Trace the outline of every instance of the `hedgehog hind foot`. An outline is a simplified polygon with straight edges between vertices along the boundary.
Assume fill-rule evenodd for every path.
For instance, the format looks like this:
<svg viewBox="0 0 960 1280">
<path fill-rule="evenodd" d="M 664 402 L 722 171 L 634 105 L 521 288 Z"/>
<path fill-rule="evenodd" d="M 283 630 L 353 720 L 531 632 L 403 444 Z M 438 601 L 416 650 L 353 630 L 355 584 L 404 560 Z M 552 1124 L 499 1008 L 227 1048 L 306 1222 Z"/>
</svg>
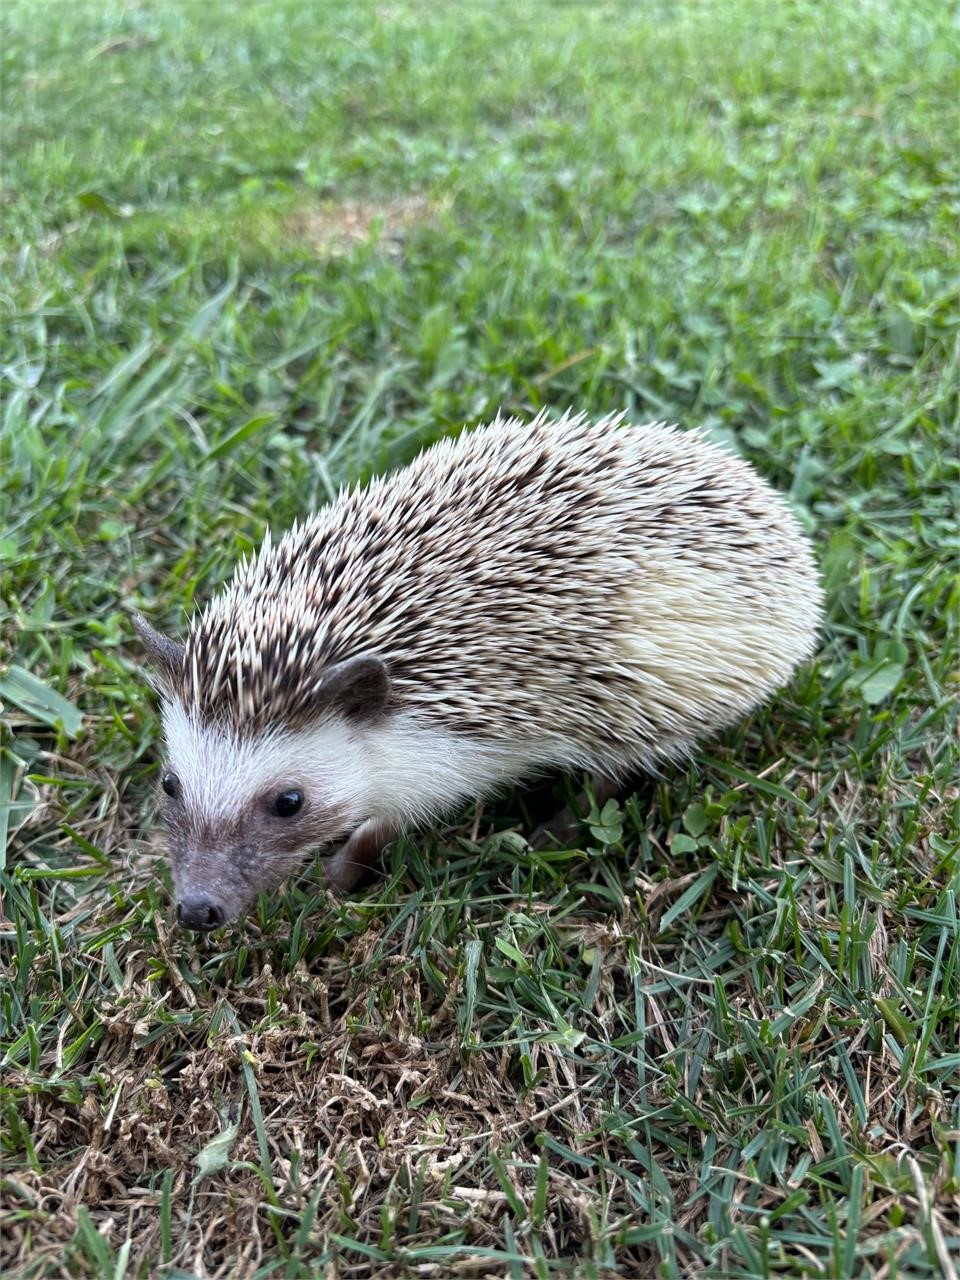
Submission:
<svg viewBox="0 0 960 1280">
<path fill-rule="evenodd" d="M 369 876 L 385 847 L 398 834 L 390 825 L 378 819 L 369 819 L 360 825 L 348 838 L 336 853 L 321 860 L 329 885 L 335 892 L 342 893 L 350 892 Z"/>
<path fill-rule="evenodd" d="M 552 845 L 569 846 L 580 839 L 591 808 L 591 796 L 598 809 L 621 790 L 622 783 L 603 775 L 598 775 L 592 779 L 590 791 L 583 790 L 578 793 L 574 806 L 566 805 L 547 821 L 538 825 L 529 837 L 529 843 L 533 849 L 543 849 Z"/>
</svg>

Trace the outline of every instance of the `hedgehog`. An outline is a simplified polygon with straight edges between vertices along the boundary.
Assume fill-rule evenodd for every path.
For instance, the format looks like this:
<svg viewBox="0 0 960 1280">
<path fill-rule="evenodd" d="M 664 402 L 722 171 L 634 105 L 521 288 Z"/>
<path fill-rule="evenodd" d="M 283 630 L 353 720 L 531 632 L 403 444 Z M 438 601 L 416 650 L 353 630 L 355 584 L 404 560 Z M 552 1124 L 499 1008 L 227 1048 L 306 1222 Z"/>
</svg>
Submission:
<svg viewBox="0 0 960 1280">
<path fill-rule="evenodd" d="M 169 837 L 179 924 L 205 931 L 238 919 L 260 892 L 276 886 L 318 851 L 332 888 L 350 891 L 391 840 L 500 788 L 551 773 L 587 773 L 608 791 L 637 773 L 689 755 L 697 740 L 733 723 L 783 686 L 816 645 L 823 600 L 811 546 L 786 502 L 751 466 L 698 434 L 662 423 L 629 427 L 620 413 L 594 422 L 568 412 L 560 420 L 503 418 L 432 445 L 402 470 L 340 493 L 336 500 L 240 564 L 232 580 L 176 642 L 134 615 L 160 697 L 166 759 L 161 771 L 160 806 Z"/>
</svg>

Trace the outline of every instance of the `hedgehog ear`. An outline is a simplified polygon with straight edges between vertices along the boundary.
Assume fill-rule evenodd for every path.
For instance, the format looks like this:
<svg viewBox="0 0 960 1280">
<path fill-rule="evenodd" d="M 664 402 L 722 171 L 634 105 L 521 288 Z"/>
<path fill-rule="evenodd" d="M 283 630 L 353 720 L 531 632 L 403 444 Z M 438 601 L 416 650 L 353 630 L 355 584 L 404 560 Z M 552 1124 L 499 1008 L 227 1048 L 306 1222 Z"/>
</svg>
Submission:
<svg viewBox="0 0 960 1280">
<path fill-rule="evenodd" d="M 390 695 L 391 685 L 386 667 L 381 659 L 370 655 L 360 655 L 328 667 L 323 672 L 319 691 L 321 700 L 351 719 L 371 719 L 383 713 Z"/>
<path fill-rule="evenodd" d="M 136 611 L 131 611 L 131 621 L 147 652 L 147 656 L 162 684 L 171 686 L 182 668 L 184 646 L 182 642 L 175 641 L 152 627 L 143 615 Z"/>
</svg>

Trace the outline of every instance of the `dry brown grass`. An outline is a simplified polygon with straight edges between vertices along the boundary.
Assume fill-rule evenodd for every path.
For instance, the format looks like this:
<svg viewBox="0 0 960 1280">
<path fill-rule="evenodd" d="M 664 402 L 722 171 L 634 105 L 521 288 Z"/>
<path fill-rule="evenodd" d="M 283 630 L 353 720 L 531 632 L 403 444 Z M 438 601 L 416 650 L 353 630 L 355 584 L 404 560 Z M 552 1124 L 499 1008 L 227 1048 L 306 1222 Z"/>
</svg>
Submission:
<svg viewBox="0 0 960 1280">
<path fill-rule="evenodd" d="M 351 199 L 340 201 L 329 200 L 311 207 L 302 207 L 287 217 L 284 226 L 289 236 L 308 245 L 318 257 L 342 256 L 375 237 L 378 248 L 388 254 L 399 252 L 408 234 L 418 228 L 436 225 L 449 208 L 449 202 L 412 193 L 381 201 Z"/>
</svg>

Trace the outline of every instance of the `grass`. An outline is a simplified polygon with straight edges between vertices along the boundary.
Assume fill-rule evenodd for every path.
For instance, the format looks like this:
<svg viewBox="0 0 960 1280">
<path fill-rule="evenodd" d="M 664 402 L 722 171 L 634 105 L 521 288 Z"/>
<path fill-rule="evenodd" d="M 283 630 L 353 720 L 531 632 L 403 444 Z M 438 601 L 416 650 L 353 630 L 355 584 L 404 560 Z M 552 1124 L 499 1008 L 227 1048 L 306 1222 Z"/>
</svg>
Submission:
<svg viewBox="0 0 960 1280">
<path fill-rule="evenodd" d="M 3 1271 L 16 1276 L 446 1276 L 951 1277 L 960 1269 L 960 963 L 957 696 L 958 223 L 958 36 L 949 4 L 819 3 L 483 4 L 54 3 L 9 0 L 0 19 L 5 125 L 2 199 L 3 351 L 0 837 L 3 871 Z M 156 717 L 125 610 L 133 602 L 174 631 L 264 533 L 325 501 L 341 482 L 397 465 L 461 422 L 570 405 L 705 426 L 787 492 L 817 543 L 830 603 L 822 651 L 772 706 L 592 821 L 581 847 L 534 855 L 519 834 L 563 793 L 510 795 L 397 844 L 377 885 L 349 901 L 332 901 L 310 870 L 237 927 L 203 941 L 172 928 L 168 881 L 150 814 L 158 756 Z"/>
</svg>

